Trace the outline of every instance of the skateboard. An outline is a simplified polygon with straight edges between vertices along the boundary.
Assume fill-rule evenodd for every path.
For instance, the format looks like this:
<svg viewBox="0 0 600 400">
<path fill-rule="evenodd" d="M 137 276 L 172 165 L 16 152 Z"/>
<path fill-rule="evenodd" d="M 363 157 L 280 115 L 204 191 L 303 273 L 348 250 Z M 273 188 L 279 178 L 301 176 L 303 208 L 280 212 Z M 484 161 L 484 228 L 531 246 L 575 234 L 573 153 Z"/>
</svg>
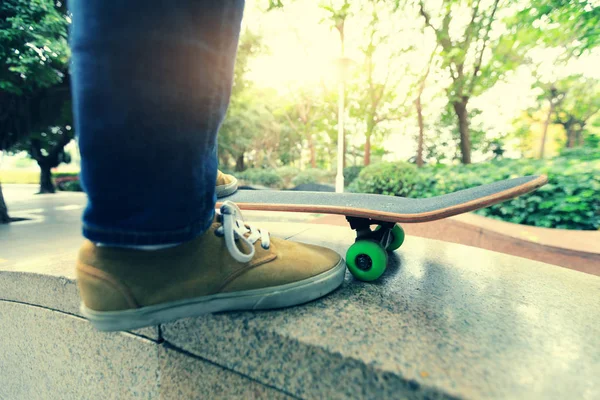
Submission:
<svg viewBox="0 0 600 400">
<path fill-rule="evenodd" d="M 335 214 L 345 216 L 351 228 L 356 231 L 356 241 L 346 252 L 346 262 L 349 270 L 356 278 L 365 281 L 371 281 L 380 277 L 387 267 L 387 251 L 393 251 L 399 248 L 404 241 L 405 234 L 399 223 L 413 223 L 433 221 L 487 207 L 533 191 L 547 183 L 547 176 L 539 176 L 527 176 L 499 181 L 435 197 L 418 199 L 374 194 L 289 191 L 281 190 L 239 190 L 230 196 L 219 199 L 218 206 L 227 200 L 235 202 L 241 210 L 256 210 L 290 212 Z"/>
</svg>

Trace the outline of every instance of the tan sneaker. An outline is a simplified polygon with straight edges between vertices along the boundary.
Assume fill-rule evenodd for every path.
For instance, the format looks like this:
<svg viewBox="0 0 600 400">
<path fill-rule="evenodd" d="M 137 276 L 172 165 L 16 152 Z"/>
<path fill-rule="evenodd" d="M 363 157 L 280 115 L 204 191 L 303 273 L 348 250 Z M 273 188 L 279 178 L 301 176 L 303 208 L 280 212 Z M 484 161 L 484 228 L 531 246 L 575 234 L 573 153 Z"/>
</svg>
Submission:
<svg viewBox="0 0 600 400">
<path fill-rule="evenodd" d="M 222 172 L 219 169 L 218 172 L 216 182 L 216 193 L 218 198 L 228 196 L 234 193 L 238 188 L 238 183 L 237 179 L 233 176 Z"/>
<path fill-rule="evenodd" d="M 209 230 L 196 239 L 177 246 L 155 251 L 149 251 L 111 247 L 100 247 L 87 240 L 80 249 L 77 265 L 77 279 L 82 299 L 81 311 L 99 330 L 108 331 L 134 329 L 207 313 L 234 310 L 256 310 L 280 308 L 301 304 L 321 297 L 342 285 L 345 273 L 345 262 L 336 252 L 322 247 L 298 243 L 270 237 L 269 233 L 244 224 L 237 205 L 226 201 Z"/>
</svg>

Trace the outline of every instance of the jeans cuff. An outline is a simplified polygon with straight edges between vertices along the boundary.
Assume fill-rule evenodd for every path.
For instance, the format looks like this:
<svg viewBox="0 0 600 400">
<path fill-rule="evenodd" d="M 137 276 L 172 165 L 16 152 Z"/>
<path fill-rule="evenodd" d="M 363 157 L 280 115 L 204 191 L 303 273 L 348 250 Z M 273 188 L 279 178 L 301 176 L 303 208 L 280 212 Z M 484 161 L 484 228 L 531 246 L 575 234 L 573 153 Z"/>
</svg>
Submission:
<svg viewBox="0 0 600 400">
<path fill-rule="evenodd" d="M 208 219 L 194 222 L 185 227 L 176 230 L 162 231 L 145 232 L 125 230 L 104 229 L 84 224 L 82 231 L 84 237 L 95 243 L 101 243 L 109 245 L 125 245 L 132 246 L 172 244 L 181 243 L 192 240 L 207 231 L 214 219 L 214 209 Z"/>
</svg>

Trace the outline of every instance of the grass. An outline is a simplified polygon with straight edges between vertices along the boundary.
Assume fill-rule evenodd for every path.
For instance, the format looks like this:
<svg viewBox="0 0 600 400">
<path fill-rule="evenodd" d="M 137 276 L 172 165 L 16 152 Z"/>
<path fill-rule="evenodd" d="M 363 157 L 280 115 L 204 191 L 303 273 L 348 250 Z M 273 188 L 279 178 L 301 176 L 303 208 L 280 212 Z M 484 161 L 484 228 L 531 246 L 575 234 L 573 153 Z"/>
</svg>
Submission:
<svg viewBox="0 0 600 400">
<path fill-rule="evenodd" d="M 0 183 L 5 184 L 39 184 L 40 178 L 40 173 L 36 171 L 3 170 L 0 170 Z"/>
</svg>

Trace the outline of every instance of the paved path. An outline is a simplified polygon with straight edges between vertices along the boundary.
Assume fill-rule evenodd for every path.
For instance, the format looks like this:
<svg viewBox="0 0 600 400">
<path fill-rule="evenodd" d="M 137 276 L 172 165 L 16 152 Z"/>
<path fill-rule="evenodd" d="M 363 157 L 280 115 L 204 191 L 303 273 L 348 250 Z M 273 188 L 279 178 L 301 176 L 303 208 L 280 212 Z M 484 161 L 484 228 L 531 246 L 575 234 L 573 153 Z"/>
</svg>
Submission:
<svg viewBox="0 0 600 400">
<path fill-rule="evenodd" d="M 71 252 L 75 253 L 82 241 L 80 217 L 86 204 L 86 194 L 75 192 L 58 192 L 54 194 L 34 194 L 39 190 L 39 185 L 1 185 L 11 218 L 22 217 L 30 220 L 0 226 L 0 265 L 13 264 L 27 264 L 52 254 Z M 317 217 L 316 215 L 291 213 L 243 212 L 247 222 L 307 222 Z"/>
<path fill-rule="evenodd" d="M 69 251 L 77 248 L 81 242 L 80 225 L 80 216 L 86 203 L 85 195 L 81 193 L 63 192 L 52 194 L 35 195 L 38 185 L 2 185 L 3 191 L 9 210 L 10 217 L 17 217 L 28 218 L 29 220 L 0 226 L 0 264 L 19 262 L 29 262 L 34 259 L 42 258 L 50 254 Z"/>
</svg>

